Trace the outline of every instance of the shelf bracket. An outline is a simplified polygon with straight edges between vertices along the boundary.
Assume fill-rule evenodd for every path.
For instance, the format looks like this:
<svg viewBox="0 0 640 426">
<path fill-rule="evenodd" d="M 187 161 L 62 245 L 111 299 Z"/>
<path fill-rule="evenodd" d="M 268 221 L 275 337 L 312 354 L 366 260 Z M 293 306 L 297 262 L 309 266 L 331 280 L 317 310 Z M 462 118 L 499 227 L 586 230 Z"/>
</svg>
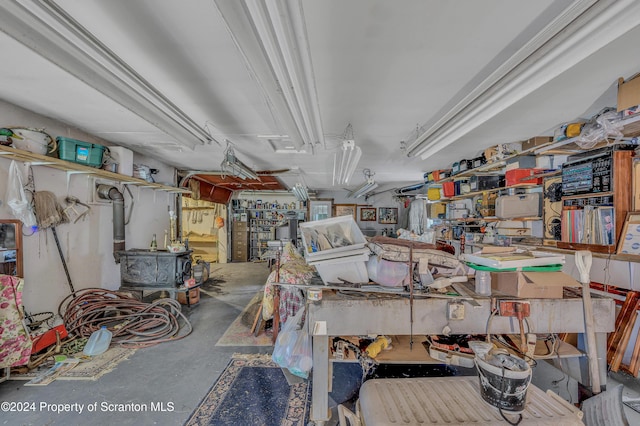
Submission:
<svg viewBox="0 0 640 426">
<path fill-rule="evenodd" d="M 26 163 L 32 166 L 44 166 L 49 165 L 56 164 L 55 162 L 41 161 L 35 161 Z"/>
</svg>

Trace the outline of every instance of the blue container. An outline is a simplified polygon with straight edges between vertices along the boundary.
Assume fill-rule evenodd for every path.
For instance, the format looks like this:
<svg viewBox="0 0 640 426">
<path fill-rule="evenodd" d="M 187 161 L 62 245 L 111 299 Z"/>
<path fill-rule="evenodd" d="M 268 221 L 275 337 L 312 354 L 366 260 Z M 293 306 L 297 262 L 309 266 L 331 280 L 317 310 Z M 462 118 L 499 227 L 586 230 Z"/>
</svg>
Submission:
<svg viewBox="0 0 640 426">
<path fill-rule="evenodd" d="M 101 145 L 63 137 L 57 137 L 56 141 L 58 145 L 59 155 L 60 159 L 98 168 L 102 166 L 103 158 L 105 147 Z"/>
<path fill-rule="evenodd" d="M 91 356 L 99 355 L 103 353 L 108 349 L 111 342 L 112 334 L 106 327 L 107 326 L 102 326 L 102 328 L 92 333 L 85 346 L 82 352 L 86 355 Z"/>
</svg>

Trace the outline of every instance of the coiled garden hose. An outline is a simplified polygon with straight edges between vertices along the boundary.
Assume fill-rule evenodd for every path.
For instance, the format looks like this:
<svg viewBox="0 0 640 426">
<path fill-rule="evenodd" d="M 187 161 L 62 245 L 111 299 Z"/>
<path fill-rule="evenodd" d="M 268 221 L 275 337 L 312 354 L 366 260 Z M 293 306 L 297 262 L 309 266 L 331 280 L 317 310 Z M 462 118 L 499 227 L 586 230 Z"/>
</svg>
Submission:
<svg viewBox="0 0 640 426">
<path fill-rule="evenodd" d="M 124 293 L 100 289 L 84 289 L 76 292 L 76 297 L 69 296 L 61 302 L 58 311 L 63 320 L 68 333 L 80 337 L 89 337 L 94 331 L 99 330 L 104 324 L 112 333 L 112 342 L 131 348 L 138 348 L 154 346 L 159 343 L 181 339 L 190 334 L 193 329 L 191 324 L 181 311 L 181 306 L 176 300 L 167 298 L 159 299 L 151 303 L 142 302 Z M 185 331 L 181 329 L 179 318 L 183 319 Z"/>
</svg>

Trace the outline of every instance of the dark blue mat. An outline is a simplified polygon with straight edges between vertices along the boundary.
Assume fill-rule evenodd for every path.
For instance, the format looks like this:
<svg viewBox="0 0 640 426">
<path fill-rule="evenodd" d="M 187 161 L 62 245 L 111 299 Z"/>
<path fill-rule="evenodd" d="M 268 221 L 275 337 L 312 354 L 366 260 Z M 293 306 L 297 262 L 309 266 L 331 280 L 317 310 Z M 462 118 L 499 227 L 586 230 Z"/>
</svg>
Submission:
<svg viewBox="0 0 640 426">
<path fill-rule="evenodd" d="M 232 358 L 229 364 L 184 425 L 268 425 L 266 426 L 285 424 L 293 426 L 298 425 L 302 426 L 308 423 L 310 387 L 306 381 L 290 386 L 280 368 L 266 355 L 246 355 Z"/>
</svg>

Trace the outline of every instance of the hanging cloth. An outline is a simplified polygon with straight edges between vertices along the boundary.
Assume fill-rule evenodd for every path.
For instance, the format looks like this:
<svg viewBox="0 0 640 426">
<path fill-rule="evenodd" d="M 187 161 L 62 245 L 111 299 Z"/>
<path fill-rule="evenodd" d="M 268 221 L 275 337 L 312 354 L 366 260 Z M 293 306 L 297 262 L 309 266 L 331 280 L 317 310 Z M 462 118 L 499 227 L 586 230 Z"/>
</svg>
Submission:
<svg viewBox="0 0 640 426">
<path fill-rule="evenodd" d="M 420 199 L 416 199 L 411 202 L 409 210 L 409 230 L 413 232 L 418 235 L 420 235 L 424 232 L 425 224 L 425 220 L 427 216 L 426 207 L 424 200 Z"/>
</svg>

